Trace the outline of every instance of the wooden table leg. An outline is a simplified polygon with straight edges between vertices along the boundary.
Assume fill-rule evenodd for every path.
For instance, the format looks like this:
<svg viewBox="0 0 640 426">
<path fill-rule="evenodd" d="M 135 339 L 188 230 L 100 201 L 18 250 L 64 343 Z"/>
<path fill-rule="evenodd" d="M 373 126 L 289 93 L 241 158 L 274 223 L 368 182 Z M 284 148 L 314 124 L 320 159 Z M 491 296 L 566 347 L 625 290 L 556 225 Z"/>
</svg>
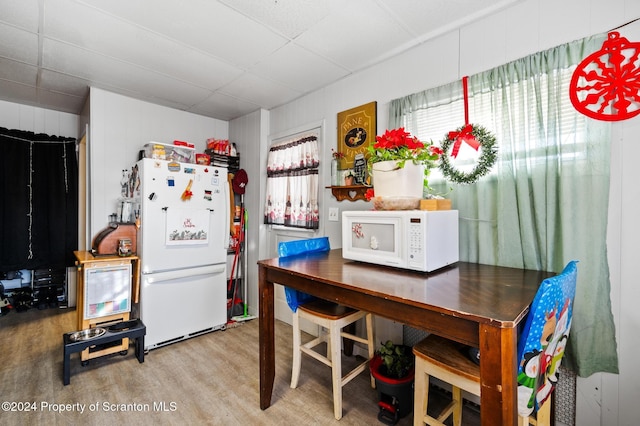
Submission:
<svg viewBox="0 0 640 426">
<path fill-rule="evenodd" d="M 266 268 L 259 265 L 259 339 L 260 373 L 260 407 L 263 411 L 270 406 L 275 374 L 275 339 L 274 316 L 274 286 L 273 282 L 268 282 L 266 276 Z"/>
<path fill-rule="evenodd" d="M 481 425 L 486 426 L 506 425 L 510 426 L 517 424 L 517 390 L 516 385 L 517 363 L 517 333 L 515 328 L 499 328 L 484 324 L 479 325 L 479 337 L 481 357 L 480 363 L 481 383 Z"/>
</svg>

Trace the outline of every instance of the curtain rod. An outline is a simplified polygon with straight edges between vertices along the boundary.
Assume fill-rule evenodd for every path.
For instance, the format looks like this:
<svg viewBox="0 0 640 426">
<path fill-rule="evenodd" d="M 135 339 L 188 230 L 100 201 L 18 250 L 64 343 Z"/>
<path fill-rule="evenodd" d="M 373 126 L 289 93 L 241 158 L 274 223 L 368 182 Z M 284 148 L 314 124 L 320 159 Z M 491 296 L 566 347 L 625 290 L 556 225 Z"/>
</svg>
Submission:
<svg viewBox="0 0 640 426">
<path fill-rule="evenodd" d="M 611 32 L 619 29 L 629 25 L 639 20 L 640 20 L 640 18 L 636 18 L 619 26 L 608 31 L 606 32 Z"/>
<path fill-rule="evenodd" d="M 77 144 L 77 139 L 71 138 L 70 139 L 65 141 L 63 140 L 41 140 L 43 141 L 33 140 L 27 139 L 14 136 L 5 134 L 0 134 L 0 137 L 4 137 L 22 141 L 33 143 L 62 143 L 64 144 L 73 142 Z"/>
</svg>

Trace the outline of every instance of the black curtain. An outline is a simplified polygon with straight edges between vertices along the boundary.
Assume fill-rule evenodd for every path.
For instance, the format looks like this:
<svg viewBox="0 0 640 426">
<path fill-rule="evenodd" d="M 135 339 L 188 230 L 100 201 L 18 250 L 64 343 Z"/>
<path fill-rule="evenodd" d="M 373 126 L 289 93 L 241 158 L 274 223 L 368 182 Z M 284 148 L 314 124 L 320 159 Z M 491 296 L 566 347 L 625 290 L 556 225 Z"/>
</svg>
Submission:
<svg viewBox="0 0 640 426">
<path fill-rule="evenodd" d="M 75 260 L 73 251 L 77 249 L 78 205 L 78 169 L 75 139 L 0 128 L 0 147 L 2 154 L 3 164 L 0 168 L 0 196 L 2 200 L 0 204 L 0 272 L 14 271 L 24 269 L 59 268 L 73 265 Z"/>
</svg>

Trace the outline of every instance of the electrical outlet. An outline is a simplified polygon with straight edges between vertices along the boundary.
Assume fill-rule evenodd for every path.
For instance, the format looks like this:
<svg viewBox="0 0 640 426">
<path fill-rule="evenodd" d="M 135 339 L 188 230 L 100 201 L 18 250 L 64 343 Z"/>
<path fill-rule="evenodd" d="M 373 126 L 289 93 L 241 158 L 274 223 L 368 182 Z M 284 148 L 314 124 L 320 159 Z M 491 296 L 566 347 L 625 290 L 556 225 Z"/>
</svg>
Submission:
<svg viewBox="0 0 640 426">
<path fill-rule="evenodd" d="M 339 221 L 339 209 L 334 207 L 330 208 L 329 209 L 329 215 L 328 220 L 331 221 Z"/>
</svg>

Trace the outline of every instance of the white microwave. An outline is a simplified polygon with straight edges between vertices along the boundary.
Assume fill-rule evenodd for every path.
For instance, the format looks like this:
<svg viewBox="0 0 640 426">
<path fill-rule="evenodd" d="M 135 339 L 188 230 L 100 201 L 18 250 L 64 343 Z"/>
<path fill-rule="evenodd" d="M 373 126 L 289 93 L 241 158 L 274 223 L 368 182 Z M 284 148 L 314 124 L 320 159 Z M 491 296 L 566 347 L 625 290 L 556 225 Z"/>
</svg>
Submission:
<svg viewBox="0 0 640 426">
<path fill-rule="evenodd" d="M 458 220 L 458 210 L 427 211 L 423 210 L 391 210 L 389 211 L 342 211 L 342 258 L 424 272 L 430 272 L 459 261 Z"/>
</svg>

